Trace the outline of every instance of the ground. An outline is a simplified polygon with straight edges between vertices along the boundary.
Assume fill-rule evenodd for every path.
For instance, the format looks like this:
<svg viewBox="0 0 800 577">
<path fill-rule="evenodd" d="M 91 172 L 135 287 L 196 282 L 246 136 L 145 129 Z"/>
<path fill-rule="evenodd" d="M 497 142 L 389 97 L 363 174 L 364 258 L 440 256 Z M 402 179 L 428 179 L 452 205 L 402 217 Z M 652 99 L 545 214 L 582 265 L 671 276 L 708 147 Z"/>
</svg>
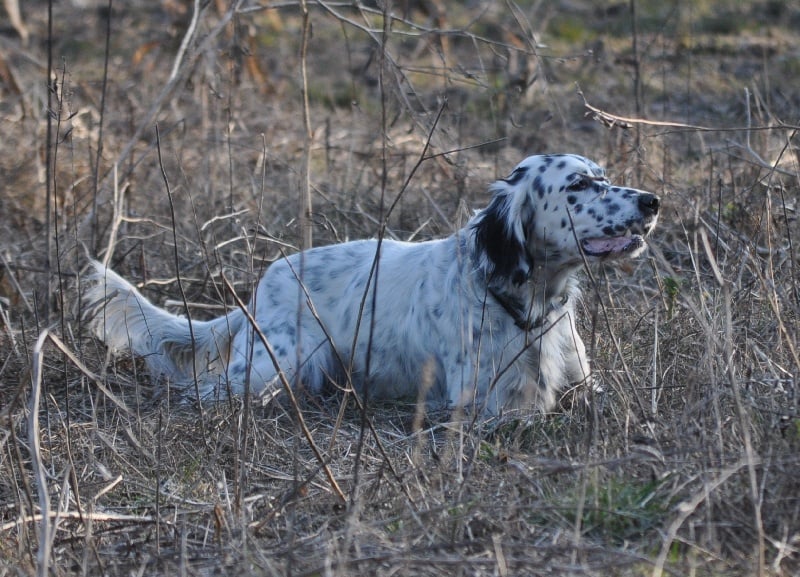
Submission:
<svg viewBox="0 0 800 577">
<path fill-rule="evenodd" d="M 795 575 L 800 569 L 800 419 L 797 236 L 800 8 L 780 1 L 623 2 L 605 5 L 587 1 L 400 2 L 196 3 L 175 0 L 54 2 L 49 36 L 47 1 L 21 3 L 28 39 L 0 20 L 0 496 L 0 576 L 28 574 L 181 575 Z M 284 401 L 260 406 L 242 399 L 200 405 L 176 398 L 165 384 L 149 380 L 140 359 L 111 355 L 81 326 L 81 276 L 89 256 L 106 259 L 157 303 L 201 319 L 233 304 L 224 278 L 245 298 L 268 263 L 301 247 L 383 234 L 398 239 L 425 239 L 447 235 L 487 201 L 487 185 L 530 153 L 575 151 L 605 165 L 613 181 L 652 190 L 664 199 L 661 219 L 647 255 L 636 261 L 586 270 L 581 326 L 603 394 L 580 388 L 565 394 L 557 411 L 476 419 L 450 414 L 420 416 L 409 406 L 374 406 L 365 414 L 349 398 L 302 398 L 300 414 Z"/>
</svg>

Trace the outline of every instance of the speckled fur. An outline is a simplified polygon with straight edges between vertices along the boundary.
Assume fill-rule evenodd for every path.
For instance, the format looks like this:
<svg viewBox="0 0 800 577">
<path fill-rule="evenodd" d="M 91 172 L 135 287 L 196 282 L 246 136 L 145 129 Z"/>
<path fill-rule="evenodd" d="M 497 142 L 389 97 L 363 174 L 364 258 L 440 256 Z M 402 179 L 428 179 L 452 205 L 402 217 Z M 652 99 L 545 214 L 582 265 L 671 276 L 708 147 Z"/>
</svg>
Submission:
<svg viewBox="0 0 800 577">
<path fill-rule="evenodd" d="M 492 413 L 528 407 L 552 409 L 560 389 L 587 379 L 590 370 L 584 347 L 575 327 L 575 305 L 580 296 L 576 274 L 586 261 L 638 255 L 644 248 L 643 240 L 623 254 L 594 256 L 581 249 L 581 239 L 621 236 L 626 229 L 645 235 L 655 226 L 659 199 L 650 193 L 609 185 L 600 166 L 576 155 L 545 155 L 526 158 L 509 176 L 492 184 L 490 206 L 476 213 L 465 228 L 444 239 L 418 243 L 364 240 L 312 249 L 276 262 L 267 270 L 248 306 L 290 383 L 319 393 L 333 385 L 350 386 L 373 399 L 423 399 L 435 406 L 462 406 Z M 94 261 L 88 298 L 92 330 L 114 350 L 126 349 L 144 357 L 151 371 L 176 386 L 189 387 L 197 380 L 202 396 L 241 394 L 248 379 L 250 392 L 270 392 L 280 386 L 275 365 L 241 310 L 214 320 L 190 322 L 150 304 L 130 283 Z"/>
</svg>

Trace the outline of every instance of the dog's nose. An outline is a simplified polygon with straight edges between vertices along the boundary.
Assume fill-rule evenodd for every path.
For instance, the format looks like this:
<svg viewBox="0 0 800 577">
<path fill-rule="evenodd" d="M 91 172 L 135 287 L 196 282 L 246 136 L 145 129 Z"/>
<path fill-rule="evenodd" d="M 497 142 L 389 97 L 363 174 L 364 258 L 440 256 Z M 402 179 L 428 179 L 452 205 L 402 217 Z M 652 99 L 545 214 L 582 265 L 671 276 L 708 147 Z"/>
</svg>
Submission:
<svg viewBox="0 0 800 577">
<path fill-rule="evenodd" d="M 660 201 L 659 197 L 655 195 L 647 193 L 644 193 L 639 196 L 638 203 L 640 210 L 647 216 L 652 216 L 657 214 L 659 209 Z"/>
</svg>

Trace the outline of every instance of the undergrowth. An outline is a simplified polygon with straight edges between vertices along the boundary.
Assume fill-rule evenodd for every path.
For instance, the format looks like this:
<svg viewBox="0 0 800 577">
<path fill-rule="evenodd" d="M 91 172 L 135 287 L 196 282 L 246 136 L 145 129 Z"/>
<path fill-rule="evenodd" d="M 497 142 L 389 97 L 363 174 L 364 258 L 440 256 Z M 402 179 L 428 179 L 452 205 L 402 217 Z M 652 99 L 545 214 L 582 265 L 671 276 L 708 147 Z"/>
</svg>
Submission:
<svg viewBox="0 0 800 577">
<path fill-rule="evenodd" d="M 39 574 L 467 575 L 793 575 L 800 570 L 800 450 L 797 235 L 798 160 L 795 76 L 800 12 L 786 2 L 633 2 L 599 7 L 590 2 L 425 2 L 379 3 L 109 3 L 110 8 L 53 2 L 53 37 L 48 37 L 46 1 L 23 4 L 29 44 L 0 28 L 0 180 L 0 517 L 0 575 Z M 234 303 L 225 280 L 244 298 L 271 262 L 302 247 L 373 236 L 418 240 L 448 235 L 487 201 L 486 185 L 531 153 L 581 153 L 606 166 L 613 181 L 652 190 L 664 199 L 661 220 L 644 259 L 585 271 L 580 330 L 592 355 L 596 387 L 566 391 L 555 414 L 509 414 L 483 421 L 452 414 L 419 415 L 412 405 L 373 405 L 365 417 L 349 398 L 301 398 L 302 416 L 323 461 L 314 454 L 291 406 L 279 399 L 265 406 L 234 399 L 196 406 L 149 378 L 140 359 L 112 355 L 83 331 L 80 312 L 86 256 L 104 258 L 158 303 L 185 314 L 178 277 L 194 319 L 216 316 Z"/>
</svg>

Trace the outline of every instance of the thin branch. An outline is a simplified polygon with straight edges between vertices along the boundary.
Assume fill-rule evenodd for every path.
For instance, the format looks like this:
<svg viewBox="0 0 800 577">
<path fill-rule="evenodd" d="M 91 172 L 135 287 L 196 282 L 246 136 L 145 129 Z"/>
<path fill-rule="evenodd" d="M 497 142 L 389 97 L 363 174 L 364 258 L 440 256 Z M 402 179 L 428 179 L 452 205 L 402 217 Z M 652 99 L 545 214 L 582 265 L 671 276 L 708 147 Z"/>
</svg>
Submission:
<svg viewBox="0 0 800 577">
<path fill-rule="evenodd" d="M 609 127 L 619 126 L 625 130 L 635 125 L 639 125 L 672 128 L 688 131 L 711 132 L 731 132 L 756 131 L 782 129 L 800 130 L 800 126 L 781 122 L 775 124 L 762 126 L 726 127 L 712 127 L 669 121 L 661 121 L 632 117 L 623 116 L 604 111 L 589 104 L 582 90 L 578 89 L 578 93 L 581 97 L 587 110 L 586 116 L 592 116 L 597 120 Z"/>
<path fill-rule="evenodd" d="M 59 511 L 49 511 L 46 513 L 38 513 L 19 518 L 0 525 L 0 532 L 7 531 L 21 526 L 28 523 L 36 523 L 55 518 L 76 520 L 89 519 L 95 522 L 117 522 L 150 524 L 155 522 L 157 518 L 150 516 L 142 516 L 99 512 Z M 121 477 L 119 477 L 111 485 L 115 486 Z M 107 492 L 108 487 L 105 487 L 102 492 Z"/>
<path fill-rule="evenodd" d="M 92 215 L 93 221 L 90 230 L 90 245 L 93 251 L 96 249 L 95 242 L 95 237 L 97 226 L 97 210 L 98 190 L 100 182 L 100 169 L 104 145 L 104 134 L 106 103 L 108 84 L 108 68 L 111 48 L 110 47 L 113 15 L 113 0 L 108 0 L 103 71 L 101 86 L 101 95 L 99 109 L 99 113 L 98 130 L 93 179 L 92 204 Z M 117 166 L 115 163 L 114 168 L 115 187 L 116 185 L 116 170 Z"/>
<path fill-rule="evenodd" d="M 700 505 L 704 501 L 710 496 L 713 491 L 723 484 L 733 475 L 743 468 L 748 467 L 751 463 L 749 459 L 745 458 L 719 474 L 716 479 L 703 484 L 702 488 L 691 497 L 678 505 L 677 514 L 669 526 L 660 551 L 653 568 L 652 577 L 661 577 L 665 569 L 665 564 L 679 529 Z"/>
<path fill-rule="evenodd" d="M 277 377 L 288 397 L 296 416 L 302 432 L 316 458 L 323 470 L 334 493 L 341 503 L 345 503 L 346 499 L 327 462 L 314 440 L 304 418 L 300 407 L 291 385 L 281 367 L 274 350 L 247 306 L 238 295 L 228 279 L 222 273 L 221 277 L 228 290 L 239 308 L 243 313 L 267 352 L 277 373 Z"/>
<path fill-rule="evenodd" d="M 177 225 L 173 196 L 171 188 L 162 159 L 160 137 L 158 125 L 156 125 L 156 133 L 158 164 L 168 197 L 172 227 L 174 257 L 177 281 L 178 286 L 184 306 L 190 335 L 191 345 L 193 379 L 198 409 L 200 416 L 200 420 L 202 439 L 206 438 L 204 427 L 204 415 L 199 388 L 199 383 L 197 367 L 196 344 L 192 318 L 180 273 L 180 264 L 178 252 Z"/>
<path fill-rule="evenodd" d="M 200 0 L 194 0 L 193 11 L 191 20 L 178 50 L 174 61 L 172 70 L 168 79 L 168 83 L 177 78 L 185 54 L 191 41 L 195 34 L 200 15 L 202 11 Z"/>
<path fill-rule="evenodd" d="M 39 506 L 42 516 L 39 528 L 39 543 L 37 555 L 37 577 L 47 577 L 49 573 L 50 560 L 52 549 L 53 528 L 50 521 L 50 502 L 48 481 L 42 457 L 40 441 L 39 412 L 43 375 L 43 346 L 50 332 L 46 328 L 39 336 L 33 350 L 33 361 L 31 379 L 32 388 L 29 403 L 28 442 L 32 468 L 38 496 Z"/>
<path fill-rule="evenodd" d="M 302 87 L 304 135 L 303 168 L 301 191 L 300 216 L 299 220 L 301 231 L 301 245 L 302 251 L 311 248 L 313 239 L 312 216 L 312 204 L 310 180 L 310 159 L 313 137 L 313 132 L 311 126 L 308 88 L 307 67 L 308 44 L 311 33 L 311 25 L 306 0 L 301 0 L 301 8 L 303 17 L 300 62 Z"/>
</svg>

